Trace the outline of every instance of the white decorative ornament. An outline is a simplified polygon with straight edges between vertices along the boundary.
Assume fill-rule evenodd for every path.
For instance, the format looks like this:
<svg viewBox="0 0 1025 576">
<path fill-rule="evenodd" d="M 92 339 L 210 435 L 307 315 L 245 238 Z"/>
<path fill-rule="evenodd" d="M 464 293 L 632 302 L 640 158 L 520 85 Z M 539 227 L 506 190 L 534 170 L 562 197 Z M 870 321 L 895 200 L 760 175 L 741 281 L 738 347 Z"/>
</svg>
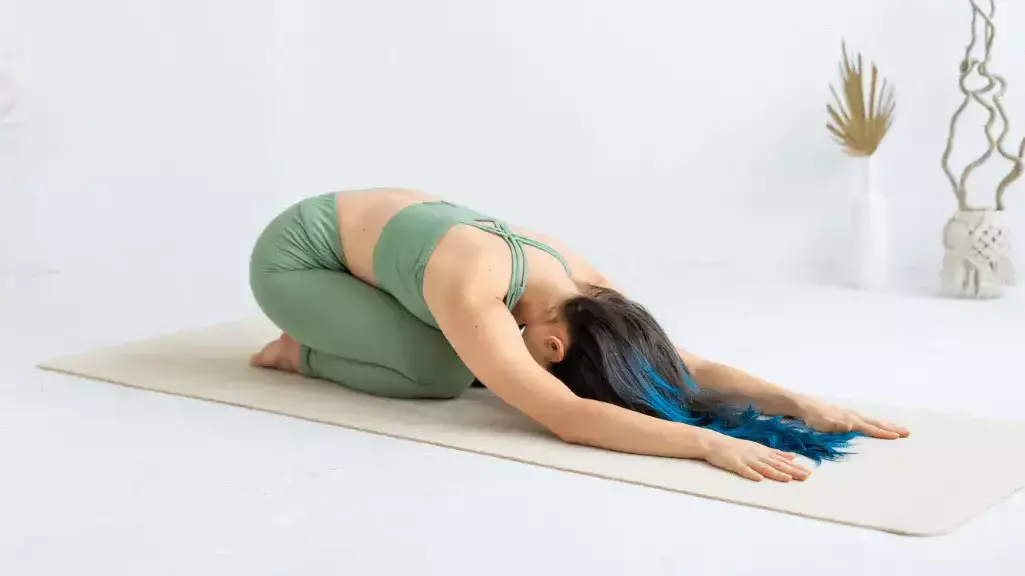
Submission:
<svg viewBox="0 0 1025 576">
<path fill-rule="evenodd" d="M 960 67 L 959 86 L 964 98 L 951 119 L 947 143 L 942 160 L 942 166 L 951 184 L 957 200 L 957 210 L 943 229 L 944 260 L 940 276 L 942 293 L 950 296 L 976 298 L 994 298 L 1002 295 L 1004 287 L 1016 284 L 1016 271 L 1013 263 L 1011 237 L 1004 202 L 1006 188 L 1020 177 L 1025 169 L 1025 138 L 1016 151 L 1010 151 L 1003 145 L 1009 131 L 1009 123 L 1002 100 L 1007 90 L 1007 80 L 989 69 L 996 29 L 994 24 L 995 0 L 988 0 L 989 10 L 983 10 L 979 0 L 970 0 L 972 11 L 972 37 Z M 987 111 L 988 119 L 983 131 L 989 146 L 985 152 L 967 165 L 958 179 L 949 168 L 958 119 L 972 102 Z M 995 208 L 975 208 L 968 201 L 967 180 L 971 173 L 995 155 L 1011 163 L 1011 170 L 1000 180 L 995 193 Z M 1000 132 L 993 134 L 999 118 Z M 982 55 L 973 54 L 982 45 Z M 976 87 L 968 87 L 971 80 Z M 984 37 L 979 37 L 980 27 Z"/>
<path fill-rule="evenodd" d="M 1015 283 L 1016 272 L 1011 257 L 1011 240 L 1005 212 L 993 210 L 959 211 L 946 223 L 943 234 L 945 253 L 941 275 L 943 293 L 949 296 L 984 299 L 999 297 L 1004 287 Z"/>
</svg>

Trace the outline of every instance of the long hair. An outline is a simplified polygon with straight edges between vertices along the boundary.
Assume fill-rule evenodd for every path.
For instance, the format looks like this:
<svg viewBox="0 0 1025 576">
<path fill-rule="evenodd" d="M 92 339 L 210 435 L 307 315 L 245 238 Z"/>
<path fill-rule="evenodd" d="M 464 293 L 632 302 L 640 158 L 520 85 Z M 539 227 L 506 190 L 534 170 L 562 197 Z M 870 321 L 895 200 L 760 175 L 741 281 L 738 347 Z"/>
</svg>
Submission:
<svg viewBox="0 0 1025 576">
<path fill-rule="evenodd" d="M 570 342 L 564 360 L 551 366 L 549 370 L 579 397 L 606 402 L 662 419 L 707 428 L 735 438 L 754 441 L 773 448 L 803 455 L 815 461 L 836 460 L 848 453 L 844 450 L 857 433 L 824 433 L 816 431 L 798 421 L 780 416 L 766 417 L 752 406 L 743 407 L 727 405 L 699 388 L 667 334 L 644 307 L 612 289 L 592 286 L 587 293 L 570 299 L 563 304 L 561 313 L 568 326 Z"/>
</svg>

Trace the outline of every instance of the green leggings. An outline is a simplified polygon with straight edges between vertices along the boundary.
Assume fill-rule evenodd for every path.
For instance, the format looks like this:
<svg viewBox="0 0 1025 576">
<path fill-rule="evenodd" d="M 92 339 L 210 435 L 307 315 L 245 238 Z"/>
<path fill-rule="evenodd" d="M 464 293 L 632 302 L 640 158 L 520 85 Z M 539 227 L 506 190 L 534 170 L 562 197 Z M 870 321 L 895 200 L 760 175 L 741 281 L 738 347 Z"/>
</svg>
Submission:
<svg viewBox="0 0 1025 576">
<path fill-rule="evenodd" d="M 332 381 L 349 388 L 376 395 L 399 398 L 454 398 L 470 387 L 474 378 L 439 330 L 419 320 L 389 294 L 366 283 L 349 273 L 340 245 L 334 193 L 302 200 L 281 213 L 262 233 L 253 250 L 250 266 L 250 285 L 257 303 L 270 320 L 302 345 L 301 373 L 306 376 Z"/>
</svg>

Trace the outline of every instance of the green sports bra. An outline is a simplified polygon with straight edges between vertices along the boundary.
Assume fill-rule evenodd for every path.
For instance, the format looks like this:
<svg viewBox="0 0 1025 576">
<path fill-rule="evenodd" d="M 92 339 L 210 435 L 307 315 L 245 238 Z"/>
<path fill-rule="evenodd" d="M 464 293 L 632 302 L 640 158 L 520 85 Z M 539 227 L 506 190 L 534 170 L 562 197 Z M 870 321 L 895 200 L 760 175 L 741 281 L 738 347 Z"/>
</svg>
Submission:
<svg viewBox="0 0 1025 576">
<path fill-rule="evenodd" d="M 429 325 L 437 327 L 437 323 L 423 299 L 423 280 L 425 267 L 437 243 L 446 232 L 456 225 L 469 225 L 501 237 L 510 248 L 512 264 L 510 284 L 505 301 L 507 308 L 512 311 L 526 290 L 527 276 L 525 246 L 531 246 L 546 252 L 559 260 L 569 275 L 571 270 L 564 257 L 550 246 L 515 233 L 502 221 L 458 205 L 443 201 L 430 201 L 407 206 L 394 215 L 384 227 L 374 249 L 373 262 L 375 281 L 378 287 L 391 295 L 413 314 Z"/>
</svg>

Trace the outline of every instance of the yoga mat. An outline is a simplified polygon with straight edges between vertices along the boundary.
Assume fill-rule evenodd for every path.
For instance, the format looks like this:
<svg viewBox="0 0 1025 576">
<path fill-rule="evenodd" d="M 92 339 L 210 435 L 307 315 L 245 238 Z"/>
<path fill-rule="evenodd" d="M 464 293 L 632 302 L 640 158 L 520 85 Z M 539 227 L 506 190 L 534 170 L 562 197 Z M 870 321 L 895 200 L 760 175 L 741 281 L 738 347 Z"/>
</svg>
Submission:
<svg viewBox="0 0 1025 576">
<path fill-rule="evenodd" d="M 279 333 L 268 321 L 258 318 L 203 328 L 43 362 L 41 368 L 153 391 L 207 400 L 583 474 L 860 527 L 908 535 L 938 535 L 953 530 L 1025 485 L 1025 424 L 862 405 L 854 407 L 910 426 L 911 438 L 893 441 L 858 439 L 853 446 L 857 453 L 838 463 L 823 463 L 805 483 L 751 482 L 700 462 L 619 453 L 563 443 L 484 389 L 472 389 L 457 400 L 393 400 L 353 392 L 331 383 L 249 366 L 247 357 Z"/>
</svg>

